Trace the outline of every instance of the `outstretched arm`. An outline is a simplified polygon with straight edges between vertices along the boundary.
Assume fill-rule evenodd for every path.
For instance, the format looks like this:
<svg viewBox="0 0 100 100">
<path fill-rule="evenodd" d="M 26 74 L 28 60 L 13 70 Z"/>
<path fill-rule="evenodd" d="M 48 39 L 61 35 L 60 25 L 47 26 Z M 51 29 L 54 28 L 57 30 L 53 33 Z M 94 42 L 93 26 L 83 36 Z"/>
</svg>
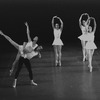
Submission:
<svg viewBox="0 0 100 100">
<path fill-rule="evenodd" d="M 27 34 L 28 42 L 32 41 L 31 40 L 30 34 L 29 27 L 27 22 L 25 22 L 25 24 L 27 28 Z"/>
<path fill-rule="evenodd" d="M 61 30 L 63 30 L 63 22 L 60 17 L 56 17 L 60 20 L 61 24 Z"/>
<path fill-rule="evenodd" d="M 4 32 L 0 31 L 0 35 L 4 36 L 16 49 L 19 49 L 19 44 L 18 44 L 15 42 L 8 36 L 2 33 Z"/>
</svg>

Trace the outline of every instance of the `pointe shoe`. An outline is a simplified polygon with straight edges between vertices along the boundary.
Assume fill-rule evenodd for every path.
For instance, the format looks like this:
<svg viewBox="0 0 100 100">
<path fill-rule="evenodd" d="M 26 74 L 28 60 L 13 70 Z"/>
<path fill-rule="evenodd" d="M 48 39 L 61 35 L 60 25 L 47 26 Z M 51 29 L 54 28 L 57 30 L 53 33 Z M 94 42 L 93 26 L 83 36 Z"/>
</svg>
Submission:
<svg viewBox="0 0 100 100">
<path fill-rule="evenodd" d="M 55 64 L 56 67 L 58 65 L 58 61 L 56 61 Z"/>
<path fill-rule="evenodd" d="M 15 79 L 13 84 L 13 88 L 16 88 L 16 84 L 17 80 Z"/>
<path fill-rule="evenodd" d="M 61 66 L 61 61 L 59 61 L 59 66 Z"/>
<path fill-rule="evenodd" d="M 32 79 L 31 84 L 37 86 L 37 82 L 36 84 Z"/>
<path fill-rule="evenodd" d="M 90 68 L 90 72 L 92 72 L 92 65 Z"/>
</svg>

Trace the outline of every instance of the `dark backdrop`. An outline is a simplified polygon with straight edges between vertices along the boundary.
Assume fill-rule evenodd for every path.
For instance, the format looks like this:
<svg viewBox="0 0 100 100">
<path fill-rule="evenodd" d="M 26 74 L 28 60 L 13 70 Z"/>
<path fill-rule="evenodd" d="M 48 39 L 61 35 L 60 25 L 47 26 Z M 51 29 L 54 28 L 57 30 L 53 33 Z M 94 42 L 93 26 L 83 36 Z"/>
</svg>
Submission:
<svg viewBox="0 0 100 100">
<path fill-rule="evenodd" d="M 98 47 L 100 43 L 99 44 L 100 38 L 99 40 L 100 28 L 99 30 L 100 24 L 100 4 L 99 0 L 0 0 L 0 30 L 2 30 L 5 34 L 9 36 L 15 41 L 20 44 L 21 44 L 25 41 L 27 41 L 26 31 L 26 27 L 24 24 L 24 22 L 28 22 L 30 28 L 30 32 L 32 39 L 34 36 L 38 36 L 39 38 L 39 39 L 38 43 L 44 46 L 51 46 L 53 41 L 53 32 L 51 24 L 52 17 L 56 15 L 60 17 L 63 21 L 64 23 L 64 27 L 63 32 L 61 38 L 64 43 L 64 44 L 67 48 L 67 45 L 73 45 L 73 43 L 75 47 L 75 45 L 79 44 L 80 47 L 80 40 L 77 38 L 80 34 L 81 36 L 81 30 L 80 30 L 78 21 L 81 14 L 85 12 L 86 12 L 91 16 L 95 17 L 97 24 L 97 29 L 95 35 L 95 43 L 96 43 Z M 5 51 L 10 51 L 17 50 L 6 40 L 1 35 L 0 37 L 0 47 L 2 52 Z"/>
</svg>

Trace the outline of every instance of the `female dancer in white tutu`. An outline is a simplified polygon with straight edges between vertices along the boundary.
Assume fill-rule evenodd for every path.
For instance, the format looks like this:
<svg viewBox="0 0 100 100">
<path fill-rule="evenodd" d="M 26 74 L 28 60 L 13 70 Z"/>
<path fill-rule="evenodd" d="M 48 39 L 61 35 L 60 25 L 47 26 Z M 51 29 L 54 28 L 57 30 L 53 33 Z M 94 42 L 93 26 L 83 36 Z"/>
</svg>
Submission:
<svg viewBox="0 0 100 100">
<path fill-rule="evenodd" d="M 92 60 L 95 48 L 96 50 L 97 48 L 97 47 L 94 42 L 94 40 L 95 36 L 94 36 L 96 29 L 96 22 L 94 18 L 92 17 L 90 17 L 90 22 L 93 21 L 94 25 L 94 30 L 90 25 L 88 28 L 88 34 L 87 39 L 88 37 L 88 43 L 87 41 L 86 46 L 88 58 L 89 65 L 87 66 L 90 68 L 90 72 L 92 72 L 92 67 L 93 69 L 92 64 Z"/>
<path fill-rule="evenodd" d="M 87 34 L 89 23 L 89 15 L 87 13 L 83 13 L 80 17 L 79 21 L 79 25 L 82 32 L 82 35 L 78 37 L 81 41 L 82 47 L 83 57 L 83 61 L 85 61 L 87 57 L 86 52 L 85 46 L 87 41 L 87 37 L 86 39 L 87 35 Z M 82 18 L 83 16 L 87 16 L 87 20 L 83 20 L 82 22 Z"/>
<path fill-rule="evenodd" d="M 33 81 L 33 74 L 32 73 L 31 65 L 29 59 L 31 59 L 32 58 L 32 55 L 34 56 L 34 53 L 31 52 L 35 50 L 31 48 L 30 50 L 26 49 L 25 46 L 26 46 L 26 43 L 24 42 L 23 45 L 20 45 L 13 41 L 11 38 L 4 34 L 0 31 L 0 34 L 3 36 L 18 50 L 19 53 L 18 54 L 20 54 L 19 62 L 16 73 L 15 73 L 15 79 L 14 79 L 14 83 L 13 86 L 14 88 L 16 87 L 17 80 L 19 73 L 22 67 L 23 63 L 25 64 L 28 71 L 29 71 L 29 76 L 31 81 L 31 84 L 36 85 L 38 84 Z M 31 51 L 31 50 L 33 50 Z M 31 54 L 30 54 L 31 53 Z M 31 55 L 31 56 L 30 56 Z"/>
<path fill-rule="evenodd" d="M 63 28 L 63 23 L 61 19 L 59 17 L 55 16 L 52 18 L 52 24 L 54 35 L 54 40 L 52 45 L 54 46 L 55 58 L 55 66 L 59 65 L 60 67 L 61 65 L 61 58 L 62 54 L 61 51 L 63 43 L 61 39 L 60 39 Z M 56 18 L 60 21 L 61 25 L 61 28 L 57 22 L 54 26 L 54 19 Z"/>
<path fill-rule="evenodd" d="M 37 36 L 35 38 L 33 38 L 33 41 L 31 40 L 31 37 L 30 37 L 30 31 L 29 31 L 29 27 L 27 22 L 25 22 L 25 24 L 27 28 L 27 38 L 28 38 L 28 41 L 25 47 L 25 49 L 29 50 L 34 49 L 38 47 L 38 45 L 36 44 L 38 40 L 38 37 Z M 18 61 L 20 57 L 20 53 L 18 51 L 15 61 L 13 62 L 11 70 L 10 70 L 10 76 L 12 74 L 15 67 L 15 65 Z M 32 55 L 33 58 L 33 55 L 36 56 L 38 55 L 40 59 L 41 58 L 41 54 L 40 54 L 39 50 L 38 50 L 38 52 L 34 51 L 33 53 L 35 54 Z M 38 49 L 40 49 L 41 48 L 42 49 L 42 46 L 41 47 L 39 46 L 39 48 Z M 31 48 L 32 47 L 32 48 Z M 31 55 L 30 56 L 31 56 Z"/>
</svg>

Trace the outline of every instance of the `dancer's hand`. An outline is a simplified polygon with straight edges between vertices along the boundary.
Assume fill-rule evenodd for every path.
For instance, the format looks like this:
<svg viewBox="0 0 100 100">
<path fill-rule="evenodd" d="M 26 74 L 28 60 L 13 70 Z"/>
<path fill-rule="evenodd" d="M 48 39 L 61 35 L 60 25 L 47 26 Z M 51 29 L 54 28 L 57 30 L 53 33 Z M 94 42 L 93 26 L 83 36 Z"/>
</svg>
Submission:
<svg viewBox="0 0 100 100">
<path fill-rule="evenodd" d="M 29 23 L 25 22 L 25 25 L 28 26 L 28 24 Z"/>
<path fill-rule="evenodd" d="M 59 18 L 61 17 L 57 17 L 61 22 L 63 21 Z"/>
<path fill-rule="evenodd" d="M 11 69 L 10 72 L 10 77 L 12 75 L 13 71 L 13 69 Z"/>
<path fill-rule="evenodd" d="M 40 51 L 38 55 L 39 57 L 40 59 L 42 57 Z"/>
<path fill-rule="evenodd" d="M 84 13 L 84 15 L 88 15 L 88 13 Z"/>
<path fill-rule="evenodd" d="M 36 49 L 40 50 L 43 49 L 43 48 L 44 47 L 40 46 Z"/>
</svg>

